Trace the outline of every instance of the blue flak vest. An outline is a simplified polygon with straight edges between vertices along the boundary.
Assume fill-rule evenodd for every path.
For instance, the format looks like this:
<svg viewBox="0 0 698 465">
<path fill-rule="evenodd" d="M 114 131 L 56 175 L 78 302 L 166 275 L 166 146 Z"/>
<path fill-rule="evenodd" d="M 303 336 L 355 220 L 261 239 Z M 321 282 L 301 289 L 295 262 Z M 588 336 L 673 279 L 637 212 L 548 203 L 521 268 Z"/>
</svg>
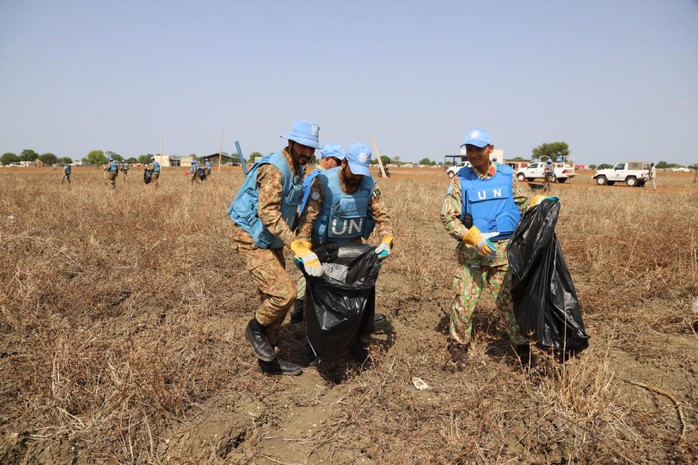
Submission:
<svg viewBox="0 0 698 465">
<path fill-rule="evenodd" d="M 301 203 L 299 209 L 299 216 L 303 213 L 309 197 L 311 185 L 315 177 L 317 177 L 323 170 L 319 169 L 315 169 L 315 170 L 305 177 L 303 185 L 303 194 Z"/>
<path fill-rule="evenodd" d="M 483 233 L 497 232 L 500 234 L 492 239 L 496 241 L 510 238 L 521 218 L 520 210 L 513 198 L 513 169 L 507 165 L 498 164 L 495 175 L 488 179 L 480 179 L 471 167 L 463 167 L 457 173 L 460 179 L 462 194 L 462 213 L 461 220 L 464 221 L 466 212 L 472 216 L 474 225 Z"/>
<path fill-rule="evenodd" d="M 128 171 L 129 167 L 129 165 L 125 163 L 123 165 L 123 171 Z"/>
<path fill-rule="evenodd" d="M 375 223 L 370 212 L 370 202 L 375 182 L 371 176 L 365 176 L 356 192 L 349 194 L 344 192 L 341 187 L 340 174 L 341 166 L 323 172 L 318 175 L 323 187 L 324 193 L 322 208 L 313 224 L 312 235 L 312 245 L 323 245 L 327 243 L 339 243 L 348 242 L 360 237 L 368 238 L 373 230 Z"/>
<path fill-rule="evenodd" d="M 159 162 L 155 161 L 153 163 L 153 172 L 156 173 L 160 173 L 160 166 Z"/>
<path fill-rule="evenodd" d="M 283 191 L 280 209 L 282 218 L 291 229 L 294 224 L 298 207 L 301 201 L 303 181 L 303 167 L 298 177 L 293 174 L 291 167 L 282 152 L 276 152 L 266 156 L 252 166 L 248 172 L 244 182 L 227 211 L 231 219 L 241 228 L 250 234 L 256 246 L 265 249 L 278 249 L 284 246 L 283 242 L 264 227 L 258 216 L 258 201 L 259 193 L 257 189 L 257 177 L 260 166 L 267 164 L 271 164 L 280 170 L 282 174 Z"/>
<path fill-rule="evenodd" d="M 212 165 L 210 161 L 206 161 L 205 164 L 205 168 L 210 171 L 212 167 Z"/>
<path fill-rule="evenodd" d="M 71 173 L 71 168 L 70 166 L 66 166 L 65 168 L 64 166 L 64 174 L 66 175 L 70 175 Z"/>
<path fill-rule="evenodd" d="M 190 167 L 189 173 L 192 174 L 196 173 L 196 171 L 198 167 L 198 165 L 194 164 L 193 163 Z"/>
<path fill-rule="evenodd" d="M 109 167 L 107 168 L 107 172 L 118 172 L 118 162 L 114 161 L 113 161 L 109 163 Z"/>
</svg>

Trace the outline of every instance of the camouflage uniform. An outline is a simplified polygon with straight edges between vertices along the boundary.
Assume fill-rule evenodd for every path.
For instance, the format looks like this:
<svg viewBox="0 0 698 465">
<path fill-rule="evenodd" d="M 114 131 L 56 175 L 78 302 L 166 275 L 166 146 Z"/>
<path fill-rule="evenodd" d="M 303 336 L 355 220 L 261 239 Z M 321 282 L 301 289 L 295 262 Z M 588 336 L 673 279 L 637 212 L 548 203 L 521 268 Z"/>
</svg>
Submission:
<svg viewBox="0 0 698 465">
<path fill-rule="evenodd" d="M 310 192 L 306 208 L 301 217 L 298 229 L 299 236 L 306 237 L 311 236 L 313 222 L 321 210 L 324 194 L 322 184 L 316 176 L 311 185 Z M 393 237 L 392 227 L 390 217 L 381 196 L 381 191 L 376 183 L 374 186 L 369 206 L 371 214 L 376 224 L 376 231 L 380 238 Z M 305 298 L 306 287 L 306 283 L 303 276 L 299 281 L 296 288 L 299 301 Z M 350 193 L 359 187 L 352 188 L 346 185 L 340 173 L 339 177 L 342 188 L 345 192 Z M 357 237 L 354 242 L 362 243 L 362 237 Z M 314 248 L 319 244 L 313 244 Z"/>
<path fill-rule="evenodd" d="M 492 239 L 498 248 L 494 260 L 481 256 L 476 249 L 465 244 L 462 239 L 468 229 L 461 222 L 462 204 L 462 196 L 460 176 L 453 176 L 441 213 L 441 218 L 447 232 L 453 237 L 459 240 L 456 250 L 459 265 L 453 280 L 454 297 L 451 306 L 449 333 L 452 339 L 460 344 L 466 345 L 470 342 L 472 330 L 472 317 L 483 287 L 490 286 L 497 307 L 505 316 L 505 328 L 511 342 L 516 345 L 525 343 L 514 315 L 512 298 L 510 293 L 511 281 L 511 274 L 508 264 L 507 253 L 508 239 L 496 242 L 496 237 Z M 513 192 L 514 200 L 523 213 L 528 204 L 528 199 L 519 188 L 517 179 L 513 177 Z M 473 169 L 480 179 L 488 179 L 495 175 L 496 167 L 493 162 L 487 175 L 483 175 Z"/>
<path fill-rule="evenodd" d="M 289 308 L 293 305 L 296 298 L 296 287 L 285 268 L 283 249 L 263 249 L 255 246 L 251 236 L 237 225 L 233 225 L 233 230 L 230 236 L 233 242 L 233 247 L 259 289 L 261 304 L 254 315 L 257 321 L 265 327 L 265 334 L 270 344 L 277 345 L 281 326 Z M 259 167 L 257 179 L 257 188 L 259 193 L 258 206 L 258 216 L 263 225 L 286 245 L 297 239 L 295 234 L 282 218 L 280 209 L 283 192 L 282 172 L 270 163 Z M 298 175 L 297 169 L 290 154 L 285 149 L 283 153 L 293 172 Z M 297 238 L 301 240 L 308 241 L 310 235 Z"/>
</svg>

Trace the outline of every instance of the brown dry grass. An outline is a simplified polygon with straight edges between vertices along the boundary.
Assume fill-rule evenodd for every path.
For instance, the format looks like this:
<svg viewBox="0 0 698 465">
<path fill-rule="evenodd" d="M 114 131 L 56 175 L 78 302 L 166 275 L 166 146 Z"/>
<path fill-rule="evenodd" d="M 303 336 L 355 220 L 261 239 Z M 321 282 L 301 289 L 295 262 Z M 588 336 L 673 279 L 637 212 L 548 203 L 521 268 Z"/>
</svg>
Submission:
<svg viewBox="0 0 698 465">
<path fill-rule="evenodd" d="M 99 171 L 78 167 L 71 188 L 60 187 L 60 170 L 0 170 L 0 312 L 0 463 L 691 463 L 698 454 L 696 316 L 689 309 L 697 295 L 698 191 L 691 175 L 661 175 L 659 191 L 593 185 L 587 175 L 553 188 L 563 202 L 557 233 L 579 294 L 591 339 L 591 349 L 562 366 L 540 353 L 540 366 L 524 370 L 508 347 L 492 301 L 485 295 L 476 317 L 471 364 L 463 371 L 455 370 L 446 355 L 446 326 L 455 243 L 442 231 L 438 216 L 448 179 L 438 170 L 394 170 L 392 179 L 379 181 L 395 223 L 396 248 L 384 267 L 378 285 L 379 310 L 388 313 L 393 329 L 372 339 L 373 366 L 363 370 L 346 360 L 336 370 L 308 370 L 298 379 L 260 377 L 241 331 L 256 305 L 256 291 L 229 246 L 226 208 L 242 179 L 238 170 L 215 173 L 210 183 L 192 188 L 180 170 L 165 171 L 160 190 L 144 186 L 134 170 L 127 186 L 120 177 L 116 192 L 103 187 Z M 302 356 L 302 327 L 285 326 L 282 352 L 295 361 Z M 685 414 L 686 434 L 681 439 L 679 419 L 670 400 L 626 381 L 645 383 L 674 394 Z M 431 390 L 417 392 L 409 382 L 416 375 L 429 382 Z"/>
</svg>

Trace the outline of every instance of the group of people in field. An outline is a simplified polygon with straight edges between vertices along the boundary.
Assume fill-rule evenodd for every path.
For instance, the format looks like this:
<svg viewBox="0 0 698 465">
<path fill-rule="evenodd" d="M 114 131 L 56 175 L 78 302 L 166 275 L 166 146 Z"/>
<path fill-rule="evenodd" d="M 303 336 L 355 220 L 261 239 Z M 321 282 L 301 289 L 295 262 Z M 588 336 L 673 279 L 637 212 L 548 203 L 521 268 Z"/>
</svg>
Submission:
<svg viewBox="0 0 698 465">
<path fill-rule="evenodd" d="M 131 168 L 128 162 L 115 160 L 113 157 L 109 157 L 108 162 L 103 169 L 103 184 L 115 190 L 117 177 L 122 173 L 124 182 L 128 183 L 128 173 Z M 201 166 L 198 161 L 193 160 L 188 174 L 190 175 L 192 184 L 204 181 L 211 177 L 212 163 L 207 159 Z M 155 188 L 159 187 L 159 179 L 161 171 L 161 165 L 154 157 L 150 157 L 150 162 L 144 166 L 143 173 L 144 184 L 152 184 Z M 63 168 L 63 177 L 60 185 L 66 183 L 71 184 L 72 165 L 66 164 Z"/>
<path fill-rule="evenodd" d="M 375 230 L 380 241 L 374 251 L 382 261 L 390 256 L 394 242 L 392 224 L 379 187 L 368 170 L 373 152 L 363 143 L 354 143 L 345 152 L 340 144 L 320 145 L 318 124 L 300 119 L 293 123 L 291 131 L 281 136 L 288 141 L 286 147 L 261 159 L 250 170 L 228 209 L 232 222 L 230 235 L 234 249 L 259 291 L 261 302 L 243 333 L 255 353 L 261 373 L 300 375 L 302 366 L 280 358 L 277 354 L 282 325 L 289 312 L 291 323 L 302 323 L 307 306 L 304 280 L 295 283 L 286 270 L 283 252 L 286 246 L 309 277 L 320 276 L 325 272 L 315 250 L 328 244 L 363 243 Z M 449 332 L 449 349 L 453 362 L 461 367 L 467 363 L 472 331 L 473 312 L 484 287 L 489 287 L 504 318 L 506 331 L 513 347 L 520 357 L 530 357 L 529 342 L 523 335 L 515 318 L 510 290 L 511 276 L 507 259 L 507 246 L 524 210 L 544 200 L 559 201 L 556 197 L 535 196 L 531 201 L 520 190 L 512 168 L 492 161 L 493 144 L 491 135 L 485 129 L 472 129 L 462 144 L 471 167 L 463 167 L 451 181 L 441 212 L 441 219 L 446 230 L 457 242 L 458 269 L 454 277 Z M 361 364 L 366 362 L 370 355 L 360 337 L 349 350 Z M 305 168 L 316 150 L 320 150 L 321 156 L 318 167 L 306 177 Z M 315 362 L 313 353 L 307 353 L 303 364 L 310 365 Z M 385 315 L 375 314 L 373 323 L 386 319 Z"/>
</svg>

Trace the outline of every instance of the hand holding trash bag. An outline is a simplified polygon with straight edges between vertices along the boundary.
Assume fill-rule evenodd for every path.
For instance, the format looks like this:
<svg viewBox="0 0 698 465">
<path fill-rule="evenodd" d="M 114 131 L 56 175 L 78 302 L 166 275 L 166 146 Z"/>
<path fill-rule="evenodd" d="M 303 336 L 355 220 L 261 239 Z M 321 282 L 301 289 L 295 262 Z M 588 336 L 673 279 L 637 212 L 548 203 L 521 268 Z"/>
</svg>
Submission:
<svg viewBox="0 0 698 465">
<path fill-rule="evenodd" d="M 468 244 L 477 249 L 479 254 L 488 258 L 489 259 L 495 258 L 498 248 L 487 238 L 483 237 L 482 233 L 476 226 L 472 226 L 463 237 L 463 241 Z"/>
<path fill-rule="evenodd" d="M 559 201 L 559 197 L 557 196 L 548 196 L 540 195 L 541 194 L 534 196 L 531 201 L 531 207 L 535 206 L 542 202 L 542 201 L 547 199 L 553 201 L 551 202 L 555 202 Z"/>
<path fill-rule="evenodd" d="M 307 273 L 311 276 L 317 277 L 321 276 L 323 272 L 321 264 L 316 254 L 311 251 L 311 243 L 298 240 L 295 240 L 290 245 L 291 250 L 302 263 Z"/>
<path fill-rule="evenodd" d="M 386 258 L 390 255 L 393 241 L 393 237 L 385 237 L 382 241 L 380 245 L 376 247 L 375 252 L 381 260 Z"/>
</svg>

